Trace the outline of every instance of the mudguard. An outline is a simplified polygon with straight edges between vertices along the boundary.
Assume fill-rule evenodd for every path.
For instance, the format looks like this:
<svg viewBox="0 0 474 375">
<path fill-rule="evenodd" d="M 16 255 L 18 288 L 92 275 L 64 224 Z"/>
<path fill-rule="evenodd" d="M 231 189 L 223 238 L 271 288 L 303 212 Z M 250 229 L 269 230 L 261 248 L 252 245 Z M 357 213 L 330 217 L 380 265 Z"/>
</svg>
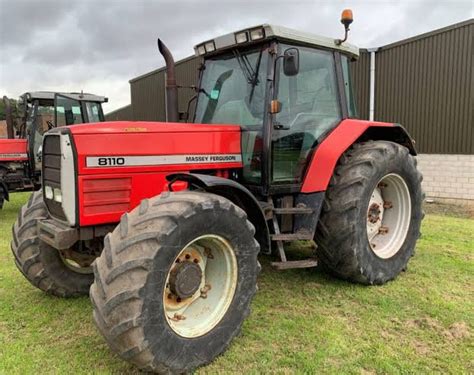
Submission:
<svg viewBox="0 0 474 375">
<path fill-rule="evenodd" d="M 408 148 L 412 155 L 416 155 L 416 151 L 414 146 L 414 142 L 405 129 L 399 124 L 366 121 L 350 119 L 346 119 L 341 122 L 320 144 L 314 152 L 306 172 L 301 190 L 302 193 L 311 193 L 321 191 L 325 191 L 333 174 L 336 164 L 344 152 L 355 143 L 367 140 L 386 140 L 398 143 Z"/>
<path fill-rule="evenodd" d="M 236 181 L 224 178 L 209 175 L 190 173 L 178 173 L 171 174 L 166 177 L 171 186 L 175 181 L 183 181 L 191 185 L 209 192 L 225 197 L 244 210 L 247 214 L 249 221 L 255 226 L 256 232 L 256 238 L 259 243 L 263 253 L 269 253 L 271 244 L 269 228 L 263 211 L 259 203 L 253 194 L 247 189 Z"/>
</svg>

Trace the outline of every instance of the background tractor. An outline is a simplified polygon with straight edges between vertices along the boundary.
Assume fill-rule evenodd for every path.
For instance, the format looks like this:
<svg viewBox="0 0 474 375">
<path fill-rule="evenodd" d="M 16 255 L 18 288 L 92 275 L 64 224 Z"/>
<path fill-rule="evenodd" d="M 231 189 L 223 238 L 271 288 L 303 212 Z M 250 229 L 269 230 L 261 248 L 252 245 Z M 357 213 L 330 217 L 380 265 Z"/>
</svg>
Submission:
<svg viewBox="0 0 474 375">
<path fill-rule="evenodd" d="M 406 266 L 414 252 L 422 218 L 421 174 L 417 171 L 413 141 L 401 125 L 356 120 L 348 64 L 357 57 L 359 49 L 336 40 L 265 24 L 211 39 L 194 48 L 204 61 L 200 71 L 194 123 L 179 123 L 173 58 L 161 40 L 157 43 L 167 65 L 167 122 L 120 122 L 52 129 L 43 140 L 43 188 L 23 207 L 13 228 L 12 249 L 18 268 L 33 285 L 46 292 L 65 297 L 90 293 L 96 325 L 115 353 L 145 370 L 179 374 L 206 364 L 225 351 L 248 317 L 260 267 L 256 255 L 273 253 L 279 258 L 274 264 L 278 269 L 312 267 L 319 261 L 324 268 L 341 278 L 364 284 L 382 284 L 395 278 Z M 315 256 L 303 261 L 288 261 L 283 242 L 314 239 L 318 245 Z M 347 28 L 352 19 L 346 12 L 342 20 Z"/>
<path fill-rule="evenodd" d="M 104 115 L 102 109 L 102 103 L 107 102 L 107 98 L 90 94 L 78 93 L 29 92 L 20 96 L 15 109 L 11 104 L 11 102 L 7 97 L 3 97 L 7 129 L 7 139 L 0 139 L 0 208 L 2 208 L 4 201 L 9 199 L 9 192 L 31 190 L 39 188 L 40 184 L 41 164 L 41 147 L 44 133 L 54 127 L 93 122 L 104 122 Z"/>
</svg>

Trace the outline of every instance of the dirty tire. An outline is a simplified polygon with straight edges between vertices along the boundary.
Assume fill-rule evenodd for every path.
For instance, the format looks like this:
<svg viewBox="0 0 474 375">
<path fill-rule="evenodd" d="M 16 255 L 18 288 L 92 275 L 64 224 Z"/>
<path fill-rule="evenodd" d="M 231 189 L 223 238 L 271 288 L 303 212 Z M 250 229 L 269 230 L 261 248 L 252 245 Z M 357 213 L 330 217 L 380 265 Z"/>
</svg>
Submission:
<svg viewBox="0 0 474 375">
<path fill-rule="evenodd" d="M 250 303 L 256 291 L 257 274 L 260 268 L 257 258 L 259 246 L 254 237 L 255 229 L 247 219 L 245 212 L 225 198 L 212 194 L 186 191 L 173 193 L 166 192 L 157 197 L 142 201 L 138 207 L 123 216 L 119 225 L 105 239 L 104 251 L 94 264 L 95 281 L 90 292 L 96 325 L 112 349 L 124 359 L 144 370 L 162 373 L 183 373 L 210 362 L 227 348 L 235 336 L 239 334 L 243 322 L 250 312 Z M 162 298 L 168 272 L 174 263 L 175 258 L 186 244 L 198 237 L 209 234 L 221 236 L 231 244 L 237 260 L 238 273 L 235 293 L 229 307 L 217 325 L 204 335 L 190 339 L 177 335 L 167 322 Z"/>
<path fill-rule="evenodd" d="M 57 250 L 39 240 L 36 227 L 37 220 L 48 217 L 48 213 L 44 204 L 41 190 L 32 194 L 28 202 L 22 207 L 12 228 L 13 236 L 11 247 L 17 267 L 31 284 L 45 292 L 60 297 L 71 297 L 83 295 L 88 295 L 90 286 L 93 281 L 93 274 L 81 274 L 73 271 L 65 265 Z"/>
<path fill-rule="evenodd" d="M 402 271 L 406 269 L 408 261 L 414 253 L 416 242 L 420 235 L 420 225 L 423 217 L 422 204 L 424 196 L 421 187 L 422 176 L 416 167 L 416 159 L 409 152 L 407 148 L 395 143 L 386 141 L 369 141 L 356 144 L 341 157 L 328 187 L 315 238 L 318 245 L 318 257 L 323 268 L 340 278 L 364 284 L 382 284 L 395 278 Z M 408 187 L 411 204 L 411 213 L 408 231 L 404 241 L 399 250 L 390 258 L 379 258 L 370 247 L 367 232 L 367 211 L 371 195 L 381 178 L 390 173 L 399 174 Z"/>
</svg>

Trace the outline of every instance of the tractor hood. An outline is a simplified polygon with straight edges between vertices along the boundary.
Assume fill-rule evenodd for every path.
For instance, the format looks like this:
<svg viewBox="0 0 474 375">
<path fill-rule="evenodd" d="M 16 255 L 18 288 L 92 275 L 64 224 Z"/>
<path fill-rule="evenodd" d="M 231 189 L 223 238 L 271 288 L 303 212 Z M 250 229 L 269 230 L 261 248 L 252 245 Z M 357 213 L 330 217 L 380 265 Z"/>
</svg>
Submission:
<svg viewBox="0 0 474 375">
<path fill-rule="evenodd" d="M 43 184 L 50 193 L 56 191 L 60 203 L 51 199 L 47 200 L 49 209 L 64 221 L 66 218 L 69 225 L 95 225 L 118 221 L 123 213 L 132 209 L 144 199 L 156 196 L 169 187 L 166 175 L 193 171 L 205 173 L 215 170 L 216 174 L 223 171 L 242 168 L 241 139 L 240 127 L 232 125 L 212 125 L 148 122 L 106 122 L 93 124 L 77 125 L 53 129 L 45 134 L 43 145 Z"/>
<path fill-rule="evenodd" d="M 242 166 L 240 131 L 240 127 L 233 125 L 214 125 L 175 123 L 147 122 L 106 122 L 101 123 L 72 126 L 68 128 L 73 138 L 77 154 L 78 171 L 80 175 L 103 173 L 123 173 L 165 171 L 185 171 L 197 169 L 219 169 L 238 168 Z"/>
</svg>

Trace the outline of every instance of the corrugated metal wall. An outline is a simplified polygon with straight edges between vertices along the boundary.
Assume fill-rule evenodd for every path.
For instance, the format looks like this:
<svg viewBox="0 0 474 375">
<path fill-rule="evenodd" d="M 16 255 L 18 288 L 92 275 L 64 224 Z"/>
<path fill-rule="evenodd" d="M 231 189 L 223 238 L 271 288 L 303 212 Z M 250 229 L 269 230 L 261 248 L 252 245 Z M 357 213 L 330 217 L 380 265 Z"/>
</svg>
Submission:
<svg viewBox="0 0 474 375">
<path fill-rule="evenodd" d="M 461 24 L 383 47 L 376 53 L 375 120 L 402 123 L 417 142 L 417 147 L 421 153 L 474 154 L 474 120 L 473 116 L 474 100 L 473 49 L 474 37 L 474 21 L 470 20 Z"/>
<path fill-rule="evenodd" d="M 108 121 L 120 121 L 133 120 L 132 106 L 131 104 L 126 106 L 125 106 L 115 110 L 105 115 L 105 120 Z"/>
<path fill-rule="evenodd" d="M 474 20 L 467 21 L 380 48 L 376 55 L 375 114 L 375 120 L 402 123 L 416 140 L 420 153 L 465 154 L 474 154 L 474 78 L 473 67 L 474 45 Z M 164 68 L 131 80 L 131 96 L 134 120 L 161 121 L 165 120 L 164 77 Z M 370 54 L 362 48 L 359 60 L 351 64 L 351 69 L 359 117 L 367 120 L 369 116 Z M 177 80 L 179 85 L 192 85 L 196 84 L 200 58 L 190 57 L 177 63 Z M 188 99 L 194 94 L 193 90 L 179 89 L 180 111 L 185 111 Z"/>
<path fill-rule="evenodd" d="M 365 49 L 361 49 L 359 59 L 350 64 L 351 76 L 353 86 L 353 90 L 356 102 L 358 117 L 362 119 L 369 119 L 369 113 L 370 81 L 370 55 Z"/>
<path fill-rule="evenodd" d="M 134 79 L 130 80 L 131 90 L 131 99 L 133 110 L 133 115 L 135 120 L 153 121 L 165 121 L 165 69 L 162 68 L 155 71 Z M 176 68 L 177 84 L 181 86 L 187 86 L 196 85 L 197 81 L 198 69 L 201 59 L 195 56 L 176 62 Z M 194 90 L 186 88 L 178 88 L 179 111 L 186 111 L 188 100 L 195 94 Z"/>
</svg>

